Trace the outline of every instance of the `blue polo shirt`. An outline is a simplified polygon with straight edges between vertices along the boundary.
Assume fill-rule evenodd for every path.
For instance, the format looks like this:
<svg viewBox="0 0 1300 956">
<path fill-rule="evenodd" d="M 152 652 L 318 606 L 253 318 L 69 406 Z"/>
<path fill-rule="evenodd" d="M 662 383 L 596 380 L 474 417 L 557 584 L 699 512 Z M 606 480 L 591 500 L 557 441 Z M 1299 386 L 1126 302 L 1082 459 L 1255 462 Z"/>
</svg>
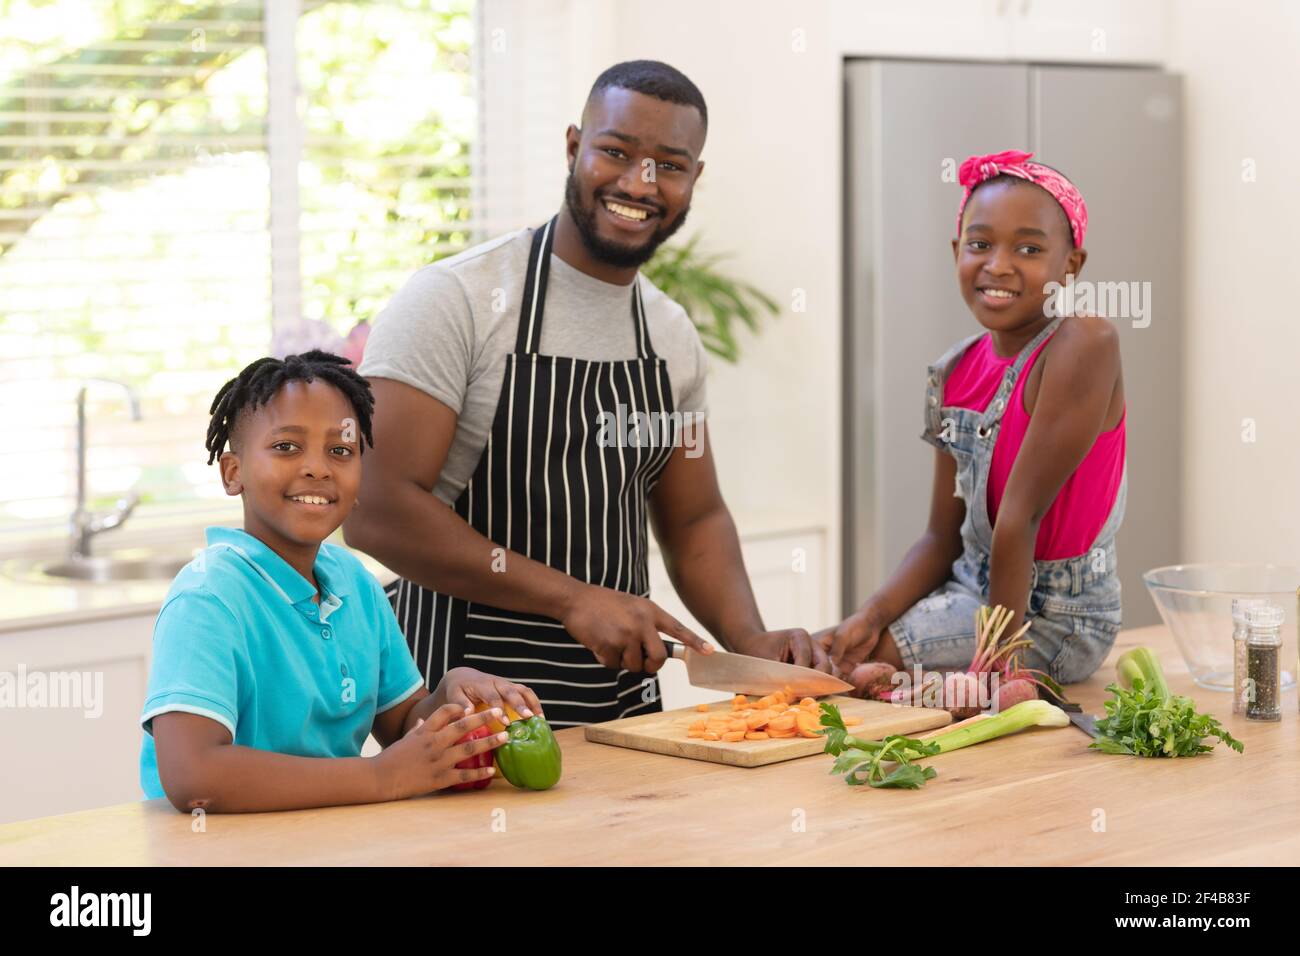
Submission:
<svg viewBox="0 0 1300 956">
<path fill-rule="evenodd" d="M 214 527 L 206 529 L 207 548 L 176 576 L 155 624 L 150 678 L 141 720 L 145 732 L 140 762 L 140 777 L 146 800 L 165 796 L 158 774 L 151 721 L 156 715 L 176 711 L 198 714 L 220 723 L 232 734 L 233 744 L 286 754 L 315 757 L 358 757 L 377 715 L 403 701 L 424 684 L 381 585 L 346 548 L 322 542 L 313 568 L 322 593 L 317 606 L 312 585 L 267 545 L 241 529 Z"/>
</svg>

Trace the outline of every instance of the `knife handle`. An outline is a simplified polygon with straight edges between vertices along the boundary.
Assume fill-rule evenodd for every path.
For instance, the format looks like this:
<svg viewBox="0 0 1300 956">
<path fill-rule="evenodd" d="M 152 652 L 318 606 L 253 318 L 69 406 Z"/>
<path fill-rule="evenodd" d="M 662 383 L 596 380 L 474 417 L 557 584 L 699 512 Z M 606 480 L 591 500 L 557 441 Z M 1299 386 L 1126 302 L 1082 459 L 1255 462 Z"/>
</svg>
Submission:
<svg viewBox="0 0 1300 956">
<path fill-rule="evenodd" d="M 684 660 L 687 646 L 679 642 L 666 638 L 662 638 L 664 644 L 669 654 L 669 658 L 675 658 Z"/>
</svg>

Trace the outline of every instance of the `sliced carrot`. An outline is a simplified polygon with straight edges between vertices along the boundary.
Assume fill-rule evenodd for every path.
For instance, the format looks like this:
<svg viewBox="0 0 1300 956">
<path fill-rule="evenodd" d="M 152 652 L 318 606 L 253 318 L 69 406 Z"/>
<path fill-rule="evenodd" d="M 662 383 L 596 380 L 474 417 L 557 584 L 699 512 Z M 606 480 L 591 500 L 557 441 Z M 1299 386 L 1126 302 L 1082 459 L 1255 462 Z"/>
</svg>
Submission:
<svg viewBox="0 0 1300 956">
<path fill-rule="evenodd" d="M 805 697 L 795 703 L 787 688 L 751 702 L 742 695 L 735 695 L 730 709 L 714 710 L 707 705 L 698 705 L 696 709 L 702 716 L 689 724 L 686 736 L 690 738 L 730 743 L 751 740 L 807 738 L 820 738 L 820 713 L 813 698 Z M 862 717 L 844 717 L 845 726 L 851 726 L 862 722 Z"/>
<path fill-rule="evenodd" d="M 800 730 L 815 730 L 820 727 L 820 723 L 817 717 L 813 715 L 805 713 L 801 713 L 796 718 L 796 724 Z"/>
<path fill-rule="evenodd" d="M 812 714 L 804 713 L 797 718 L 797 727 L 801 735 L 809 738 L 819 737 L 820 724 L 818 718 Z"/>
</svg>

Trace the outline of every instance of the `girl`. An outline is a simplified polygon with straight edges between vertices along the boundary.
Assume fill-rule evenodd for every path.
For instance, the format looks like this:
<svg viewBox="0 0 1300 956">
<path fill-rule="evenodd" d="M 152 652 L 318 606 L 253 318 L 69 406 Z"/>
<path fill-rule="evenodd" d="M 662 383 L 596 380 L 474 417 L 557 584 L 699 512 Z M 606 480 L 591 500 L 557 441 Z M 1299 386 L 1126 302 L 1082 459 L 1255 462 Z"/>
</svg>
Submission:
<svg viewBox="0 0 1300 956">
<path fill-rule="evenodd" d="M 542 711 L 532 690 L 466 667 L 449 670 L 432 693 L 427 690 L 380 584 L 347 549 L 326 542 L 357 502 L 362 446 L 370 442 L 373 399 L 369 384 L 339 356 L 315 350 L 299 355 L 258 359 L 222 388 L 214 399 L 207 441 L 209 464 L 218 457 L 225 493 L 243 498 L 243 528 L 207 528 L 207 548 L 177 575 L 156 621 L 148 690 L 141 721 L 146 733 L 139 766 L 145 798 L 167 797 L 178 810 L 226 812 L 281 810 L 393 800 L 484 780 L 494 773 L 484 756 L 507 740 L 505 732 L 461 742 L 511 706 L 524 717 Z M 359 756 L 369 733 L 386 749 L 372 759 Z M 479 757 L 470 770 L 456 764 Z M 475 714 L 478 701 L 493 709 Z"/>
<path fill-rule="evenodd" d="M 974 615 L 980 604 L 1003 605 L 1015 613 L 1010 633 L 1028 616 L 1033 645 L 1021 659 L 1061 683 L 1080 682 L 1095 671 L 1111 648 L 1122 619 L 1114 540 L 1126 506 L 1125 409 L 1117 331 L 1107 320 L 1091 316 L 1054 317 L 1052 290 L 1080 272 L 1085 260 L 1086 205 L 1075 186 L 1055 169 L 1030 161 L 1031 153 L 1012 151 L 966 159 L 958 177 L 964 189 L 953 247 L 958 283 L 964 300 L 984 331 L 957 343 L 927 370 L 924 439 L 936 447 L 931 509 L 927 529 L 889 579 L 849 619 L 817 636 L 836 667 L 845 674 L 866 660 L 885 661 L 899 668 L 964 669 L 974 654 Z"/>
</svg>

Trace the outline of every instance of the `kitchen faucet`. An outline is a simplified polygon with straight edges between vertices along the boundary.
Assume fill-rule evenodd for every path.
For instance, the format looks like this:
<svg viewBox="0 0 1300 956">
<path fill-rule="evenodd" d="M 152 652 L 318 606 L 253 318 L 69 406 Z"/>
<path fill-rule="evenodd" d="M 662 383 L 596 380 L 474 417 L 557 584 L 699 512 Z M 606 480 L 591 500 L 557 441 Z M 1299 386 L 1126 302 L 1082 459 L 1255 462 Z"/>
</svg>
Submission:
<svg viewBox="0 0 1300 956">
<path fill-rule="evenodd" d="M 141 420 L 140 405 L 135 391 L 127 384 L 113 379 L 83 379 L 76 397 L 77 419 L 76 446 L 77 470 L 77 491 L 76 508 L 71 517 L 71 556 L 73 560 L 89 559 L 92 538 L 97 534 L 122 526 L 140 500 L 135 489 L 117 501 L 112 511 L 105 514 L 94 514 L 86 508 L 86 395 L 91 384 L 98 383 L 115 386 L 125 392 L 133 421 Z"/>
</svg>

